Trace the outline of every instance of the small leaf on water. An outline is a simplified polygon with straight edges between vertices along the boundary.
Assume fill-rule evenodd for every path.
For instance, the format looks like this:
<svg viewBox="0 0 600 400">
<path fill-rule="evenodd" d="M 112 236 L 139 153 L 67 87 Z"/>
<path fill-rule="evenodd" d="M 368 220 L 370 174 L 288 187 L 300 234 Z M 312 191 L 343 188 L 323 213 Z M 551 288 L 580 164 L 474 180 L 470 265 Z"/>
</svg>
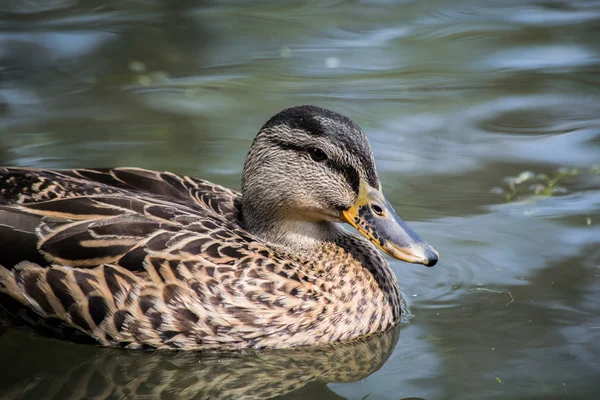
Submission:
<svg viewBox="0 0 600 400">
<path fill-rule="evenodd" d="M 515 182 L 517 184 L 519 184 L 535 177 L 535 174 L 531 171 L 523 171 L 516 177 Z"/>
</svg>

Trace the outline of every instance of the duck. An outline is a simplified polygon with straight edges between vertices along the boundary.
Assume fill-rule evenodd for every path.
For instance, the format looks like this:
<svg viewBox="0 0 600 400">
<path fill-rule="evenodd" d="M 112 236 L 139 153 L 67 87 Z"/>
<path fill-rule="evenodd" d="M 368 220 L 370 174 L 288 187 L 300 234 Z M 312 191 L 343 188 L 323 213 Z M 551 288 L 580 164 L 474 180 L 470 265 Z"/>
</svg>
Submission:
<svg viewBox="0 0 600 400">
<path fill-rule="evenodd" d="M 401 296 L 396 277 L 382 253 L 405 262 L 434 266 L 440 255 L 399 217 L 384 195 L 368 138 L 355 122 L 339 113 L 315 106 L 295 106 L 279 112 L 263 125 L 252 143 L 243 168 L 240 193 L 198 178 L 138 168 L 56 169 L 0 168 L 0 320 L 3 325 L 23 326 L 57 338 L 103 346 L 133 349 L 231 350 L 312 346 L 361 338 L 390 330 L 401 321 Z M 344 228 L 343 223 L 356 229 L 356 233 Z"/>
</svg>

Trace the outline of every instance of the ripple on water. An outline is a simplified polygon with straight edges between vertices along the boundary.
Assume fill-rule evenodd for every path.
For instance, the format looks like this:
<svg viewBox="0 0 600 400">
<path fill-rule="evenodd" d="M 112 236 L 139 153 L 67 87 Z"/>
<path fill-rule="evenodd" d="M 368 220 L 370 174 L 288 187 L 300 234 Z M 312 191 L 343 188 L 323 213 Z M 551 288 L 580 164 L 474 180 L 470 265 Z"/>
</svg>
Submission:
<svg viewBox="0 0 600 400">
<path fill-rule="evenodd" d="M 598 1 L 591 1 L 563 2 L 560 8 L 561 2 L 547 2 L 545 6 L 531 6 L 524 8 L 515 13 L 505 14 L 511 21 L 529 25 L 538 25 L 546 27 L 570 25 L 586 23 L 597 21 L 600 17 L 600 10 L 597 9 Z M 552 7 L 553 3 L 557 7 Z"/>
<path fill-rule="evenodd" d="M 473 152 L 472 156 L 483 161 L 496 160 L 525 162 L 530 163 L 538 162 L 562 166 L 569 165 L 587 168 L 598 161 L 598 149 L 594 146 L 590 146 L 600 135 L 598 128 L 600 124 L 600 100 L 595 96 L 572 96 L 568 94 L 562 95 L 535 95 L 513 96 L 491 101 L 473 107 L 455 118 L 449 129 L 457 135 L 467 135 L 474 141 L 470 148 Z"/>
<path fill-rule="evenodd" d="M 522 1 L 504 2 L 486 2 L 484 7 L 482 2 L 478 1 L 464 2 L 459 6 L 454 5 L 450 8 L 438 8 L 421 19 L 424 23 L 439 24 L 463 22 L 479 22 L 484 21 L 490 24 L 497 23 L 530 26 L 541 26 L 545 28 L 593 22 L 600 19 L 600 11 L 597 1 L 593 0 L 586 1 L 581 0 L 577 1 L 548 1 L 530 2 Z"/>
<path fill-rule="evenodd" d="M 0 6 L 0 12 L 8 13 L 10 14 L 25 15 L 63 10 L 76 6 L 78 2 L 77 0 L 57 0 L 35 1 L 9 0 L 3 0 Z"/>
<path fill-rule="evenodd" d="M 597 52 L 585 46 L 574 44 L 562 45 L 564 44 L 555 44 L 553 45 L 530 46 L 514 47 L 497 51 L 490 55 L 486 55 L 485 59 L 475 64 L 475 66 L 498 69 L 533 70 L 551 70 L 570 69 L 584 66 L 598 62 L 600 58 Z"/>
<path fill-rule="evenodd" d="M 551 135 L 568 133 L 578 130 L 598 126 L 598 113 L 600 109 L 598 101 L 584 101 L 581 97 L 573 98 L 566 96 L 521 96 L 517 97 L 508 97 L 498 101 L 493 101 L 475 109 L 477 115 L 473 115 L 473 122 L 477 128 L 489 132 L 517 135 Z"/>
</svg>

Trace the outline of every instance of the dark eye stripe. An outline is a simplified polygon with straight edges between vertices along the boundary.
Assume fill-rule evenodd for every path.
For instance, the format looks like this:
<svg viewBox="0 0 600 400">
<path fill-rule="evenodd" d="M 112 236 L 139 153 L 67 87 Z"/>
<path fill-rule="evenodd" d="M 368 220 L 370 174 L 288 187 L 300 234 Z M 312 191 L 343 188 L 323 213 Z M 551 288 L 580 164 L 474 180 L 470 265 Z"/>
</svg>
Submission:
<svg viewBox="0 0 600 400">
<path fill-rule="evenodd" d="M 358 195 L 360 183 L 360 176 L 358 172 L 354 167 L 336 162 L 335 160 L 329 159 L 322 163 L 335 172 L 344 176 L 346 180 L 355 193 Z M 302 153 L 306 153 L 308 149 L 304 147 L 289 143 L 277 140 L 272 140 L 276 145 L 285 150 L 291 150 Z"/>
<path fill-rule="evenodd" d="M 274 140 L 270 140 L 279 147 L 284 150 L 291 150 L 299 152 L 304 152 L 306 149 L 302 147 L 291 143 L 284 142 L 279 140 Z"/>
</svg>

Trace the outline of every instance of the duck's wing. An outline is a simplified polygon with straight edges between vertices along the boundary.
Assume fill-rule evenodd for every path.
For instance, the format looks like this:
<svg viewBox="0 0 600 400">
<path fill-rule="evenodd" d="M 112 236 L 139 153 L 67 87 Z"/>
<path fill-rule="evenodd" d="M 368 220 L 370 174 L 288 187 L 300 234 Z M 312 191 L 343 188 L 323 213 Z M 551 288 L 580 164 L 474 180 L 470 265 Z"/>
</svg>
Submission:
<svg viewBox="0 0 600 400">
<path fill-rule="evenodd" d="M 53 264 L 75 267 L 93 267 L 108 263 L 118 265 L 133 271 L 142 271 L 151 256 L 168 259 L 175 253 L 181 253 L 187 242 L 197 243 L 195 248 L 187 250 L 186 254 L 218 257 L 222 252 L 231 253 L 226 247 L 231 244 L 251 243 L 253 239 L 242 231 L 234 222 L 222 220 L 205 211 L 170 203 L 131 197 L 88 196 L 61 199 L 20 205 L 0 206 L 0 248 L 8 250 L 0 252 L 0 263 L 9 269 L 22 261 L 29 261 L 43 266 Z M 218 245 L 213 249 L 210 244 Z"/>
<path fill-rule="evenodd" d="M 0 252 L 0 263 L 9 268 L 24 260 L 43 265 L 56 264 L 79 267 L 91 267 L 107 263 L 121 263 L 130 270 L 142 270 L 145 257 L 159 247 L 167 253 L 173 244 L 187 235 L 197 235 L 203 238 L 218 237 L 224 245 L 230 240 L 239 241 L 241 235 L 250 240 L 237 225 L 239 194 L 210 182 L 170 173 L 132 168 L 58 170 L 3 168 L 0 172 L 0 248 L 11 250 Z"/>
<path fill-rule="evenodd" d="M 0 204 L 25 204 L 60 199 L 91 196 L 140 197 L 162 200 L 209 212 L 215 217 L 225 220 L 232 220 L 236 218 L 239 193 L 207 181 L 171 173 L 135 168 L 52 170 L 16 168 L 0 168 Z"/>
</svg>

